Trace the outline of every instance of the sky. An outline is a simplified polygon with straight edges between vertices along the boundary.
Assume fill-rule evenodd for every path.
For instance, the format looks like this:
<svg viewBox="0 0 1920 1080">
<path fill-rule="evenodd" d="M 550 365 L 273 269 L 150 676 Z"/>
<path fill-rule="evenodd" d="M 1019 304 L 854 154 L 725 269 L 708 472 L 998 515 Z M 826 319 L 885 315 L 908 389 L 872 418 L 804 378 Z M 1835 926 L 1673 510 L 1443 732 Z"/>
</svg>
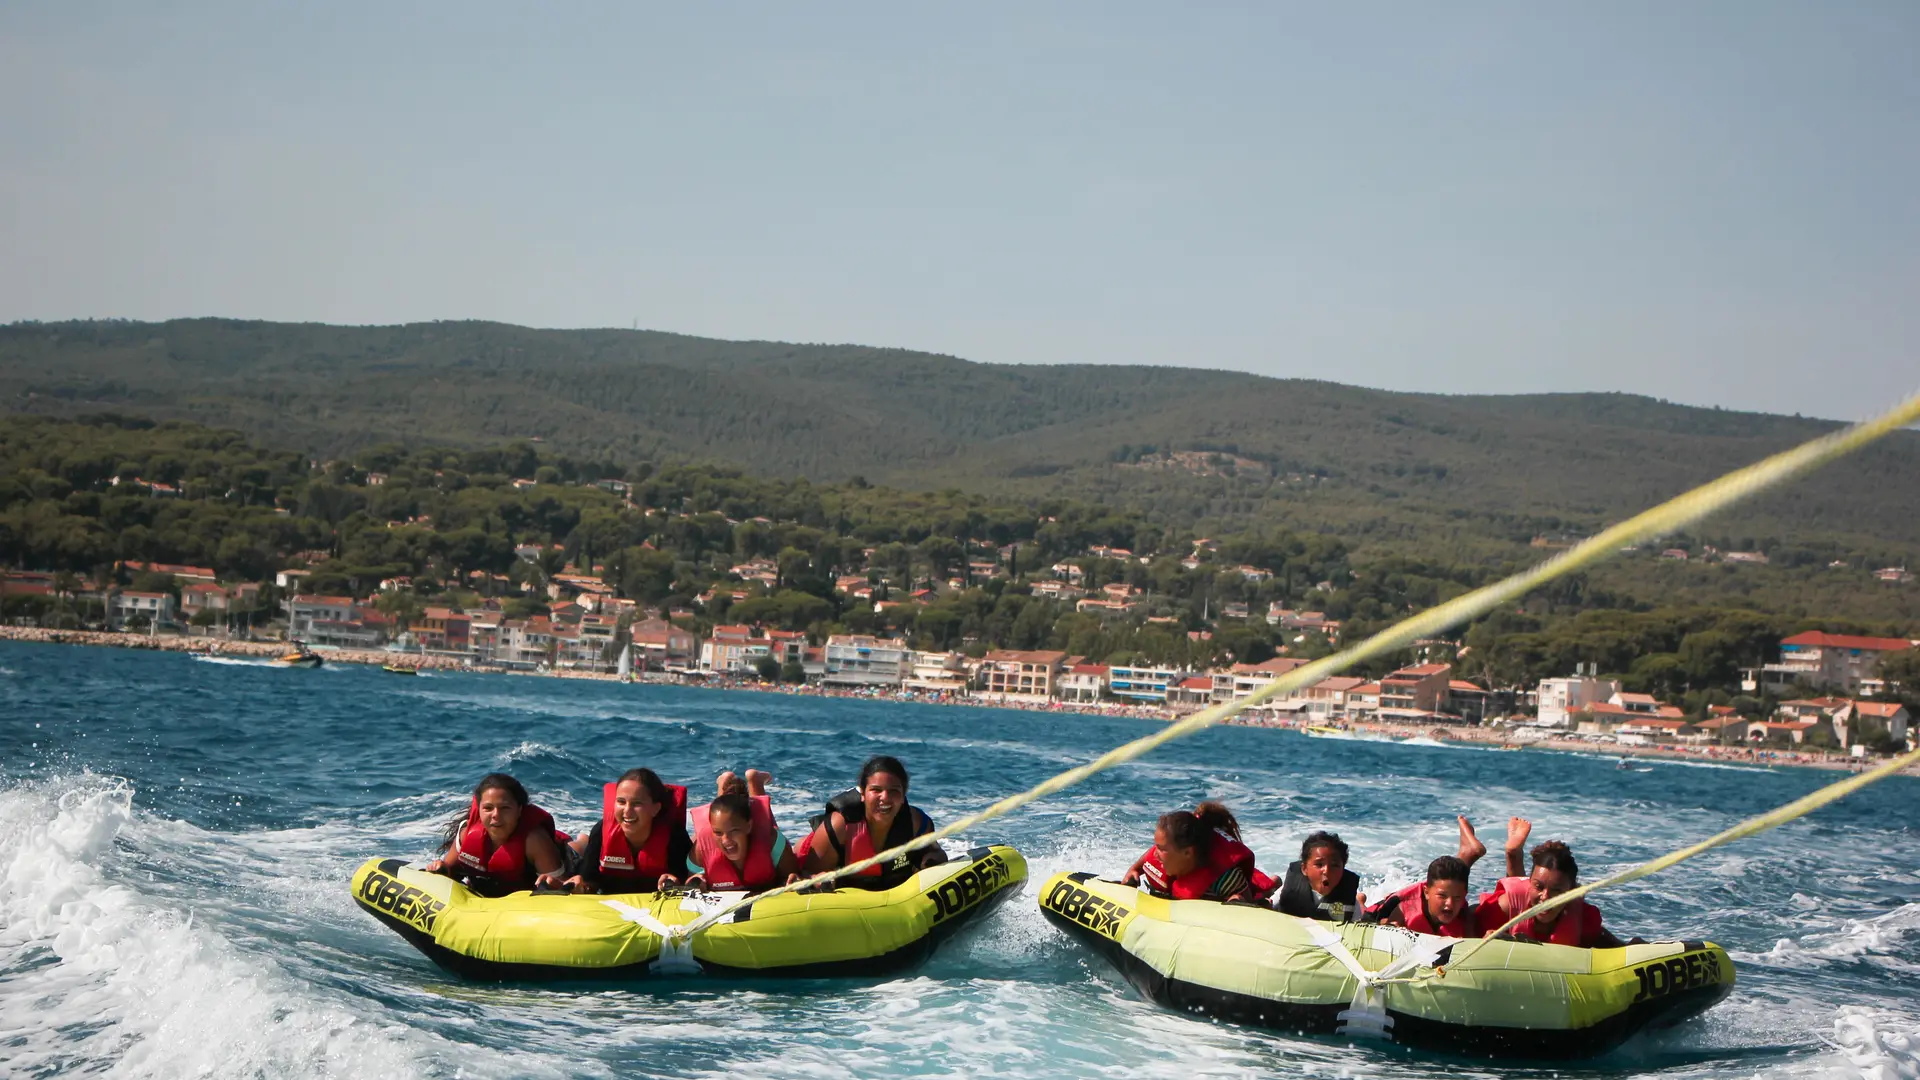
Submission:
<svg viewBox="0 0 1920 1080">
<path fill-rule="evenodd" d="M 724 338 L 903 346 L 990 363 L 1163 363 L 1437 393 L 1627 391 L 1693 404 L 1853 420 L 1920 388 L 1920 7 L 1909 0 L 1540 3 L 807 5 L 108 3 L 15 0 L 0 7 L 0 320 L 214 316 L 359 324 L 474 318 L 545 327 L 638 327 Z"/>
</svg>

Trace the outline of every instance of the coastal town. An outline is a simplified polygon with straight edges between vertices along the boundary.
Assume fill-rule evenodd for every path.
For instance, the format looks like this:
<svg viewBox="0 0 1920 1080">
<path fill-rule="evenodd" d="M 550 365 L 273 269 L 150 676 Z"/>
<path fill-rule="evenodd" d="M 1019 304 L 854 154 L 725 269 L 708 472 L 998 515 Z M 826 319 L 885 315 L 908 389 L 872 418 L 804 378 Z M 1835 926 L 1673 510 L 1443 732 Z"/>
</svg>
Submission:
<svg viewBox="0 0 1920 1080">
<path fill-rule="evenodd" d="M 509 596 L 458 606 L 382 602 L 411 592 L 408 579 L 382 579 L 362 598 L 301 592 L 310 570 L 283 569 L 268 582 L 222 582 L 210 567 L 127 561 L 113 569 L 162 588 L 122 588 L 69 573 L 10 571 L 0 576 L 0 597 L 39 597 L 57 613 L 44 621 L 17 617 L 0 634 L 15 639 L 73 641 L 274 657 L 292 642 L 338 661 L 385 664 L 390 670 L 459 669 L 876 696 L 1006 707 L 1112 711 L 1164 718 L 1251 698 L 1310 660 L 1293 654 L 1195 669 L 1160 664 L 1112 663 L 1062 650 L 990 648 L 970 641 L 955 649 L 915 649 L 905 636 L 809 632 L 748 623 L 703 624 L 695 608 L 655 608 L 621 596 L 601 575 L 564 563 L 538 587 L 544 614 L 514 616 L 509 606 L 537 590 L 532 582 L 496 575 Z M 1882 662 L 1910 663 L 1920 641 L 1808 631 L 1779 640 L 1776 660 L 1740 670 L 1740 691 L 1768 705 L 1763 713 L 1712 703 L 1694 715 L 1651 694 L 1631 692 L 1590 664 L 1530 686 L 1490 687 L 1458 676 L 1455 664 L 1468 647 L 1456 639 L 1419 642 L 1421 660 L 1372 678 L 1338 674 L 1289 688 L 1245 708 L 1238 722 L 1303 728 L 1314 734 L 1367 731 L 1518 744 L 1549 738 L 1633 751 L 1789 754 L 1802 761 L 1894 753 L 1914 746 L 1917 726 Z M 1032 594 L 1102 615 L 1126 615 L 1146 599 L 1137 585 L 1086 585 L 1083 561 L 1135 559 L 1133 552 L 1097 545 L 1083 559 L 1057 562 L 1028 584 Z M 1340 643 L 1341 621 L 1274 603 L 1256 615 L 1243 603 L 1222 605 L 1220 623 L 1260 618 L 1286 638 L 1327 650 Z M 887 600 L 883 575 L 854 572 L 835 581 L 845 600 L 880 611 L 968 585 L 959 578 L 909 591 L 905 601 Z M 728 580 L 693 599 L 700 606 L 764 595 L 780 575 L 773 560 L 752 559 L 730 567 Z M 984 580 L 1007 574 L 1001 562 L 976 562 L 967 569 Z M 1194 569 L 1212 546 L 1203 539 L 1184 560 Z M 1229 569 L 1253 579 L 1269 573 L 1252 565 Z M 519 556 L 532 563 L 545 552 L 525 546 Z"/>
</svg>

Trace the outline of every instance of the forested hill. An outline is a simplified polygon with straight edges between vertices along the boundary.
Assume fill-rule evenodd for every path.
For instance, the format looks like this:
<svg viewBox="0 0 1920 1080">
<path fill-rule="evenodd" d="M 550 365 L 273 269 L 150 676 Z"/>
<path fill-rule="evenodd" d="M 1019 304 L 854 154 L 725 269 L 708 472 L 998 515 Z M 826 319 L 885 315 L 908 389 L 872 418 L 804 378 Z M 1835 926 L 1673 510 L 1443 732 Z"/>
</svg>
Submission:
<svg viewBox="0 0 1920 1080">
<path fill-rule="evenodd" d="M 196 318 L 162 323 L 103 321 L 0 326 L 0 398 L 9 410 L 63 415 L 115 410 L 236 427 L 274 443 L 329 456 L 389 441 L 476 446 L 533 436 L 555 449 L 616 460 L 671 459 L 733 463 L 758 473 L 838 480 L 858 475 L 895 484 L 1123 500 L 1170 519 L 1199 523 L 1285 518 L 1386 544 L 1456 531 L 1466 543 L 1586 531 L 1834 426 L 1823 421 L 1685 407 L 1627 395 L 1449 396 L 1384 392 L 1313 381 L 1168 367 L 992 365 L 897 349 L 721 341 L 647 331 L 531 329 L 477 321 L 362 328 Z M 1721 521 L 1729 542 L 1765 546 L 1772 539 L 1899 558 L 1920 545 L 1920 435 L 1906 433 Z"/>
</svg>

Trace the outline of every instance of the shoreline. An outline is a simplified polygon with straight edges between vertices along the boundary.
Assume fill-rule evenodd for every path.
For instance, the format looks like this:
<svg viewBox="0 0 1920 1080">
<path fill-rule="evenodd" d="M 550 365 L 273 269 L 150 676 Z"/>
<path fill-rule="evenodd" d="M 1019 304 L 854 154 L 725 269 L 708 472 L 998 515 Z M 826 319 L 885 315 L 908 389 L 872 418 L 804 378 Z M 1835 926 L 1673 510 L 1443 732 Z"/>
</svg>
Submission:
<svg viewBox="0 0 1920 1080">
<path fill-rule="evenodd" d="M 1859 772 L 1878 764 L 1876 760 L 1794 750 L 1757 749 L 1743 746 L 1609 746 L 1528 729 L 1419 725 L 1362 720 L 1334 723 L 1242 714 L 1224 722 L 1237 726 L 1290 730 L 1305 734 L 1308 727 L 1338 727 L 1344 734 L 1330 739 L 1388 744 L 1422 738 L 1492 750 L 1536 749 L 1603 758 L 1664 760 L 1763 770 L 1785 767 Z M 844 689 L 810 685 L 772 684 L 721 676 L 694 680 L 640 674 L 634 683 L 938 705 L 951 705 L 1128 718 L 1171 722 L 1199 710 L 1107 703 L 1092 705 L 900 690 Z M 275 642 L 0 626 L 0 641 L 134 649 L 269 661 L 287 653 L 287 643 Z M 612 673 L 561 669 L 543 672 L 476 667 L 452 657 L 332 647 L 314 650 L 329 663 L 403 667 L 415 670 L 484 673 L 614 682 L 620 678 Z M 1920 776 L 1920 767 L 1903 770 L 1902 775 Z"/>
</svg>

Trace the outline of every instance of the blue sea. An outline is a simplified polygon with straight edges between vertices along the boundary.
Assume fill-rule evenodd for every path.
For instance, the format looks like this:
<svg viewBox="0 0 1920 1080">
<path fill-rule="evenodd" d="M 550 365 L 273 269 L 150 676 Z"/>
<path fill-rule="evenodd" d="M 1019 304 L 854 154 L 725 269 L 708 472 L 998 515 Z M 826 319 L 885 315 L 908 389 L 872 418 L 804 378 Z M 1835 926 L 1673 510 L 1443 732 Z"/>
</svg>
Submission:
<svg viewBox="0 0 1920 1080">
<path fill-rule="evenodd" d="M 1351 842 L 1365 891 L 1379 896 L 1455 846 L 1454 813 L 1468 813 L 1497 852 L 1508 814 L 1531 817 L 1538 837 L 1571 840 L 1589 879 L 1683 845 L 1836 779 L 1836 773 L 1657 763 L 1622 772 L 1607 758 L 1317 740 L 1286 732 L 1228 727 L 1191 738 L 964 838 L 1015 843 L 1033 863 L 1029 889 L 911 974 L 886 980 L 726 983 L 696 979 L 626 988 L 477 985 L 451 978 L 352 904 L 344 883 L 369 855 L 424 858 L 481 773 L 512 771 L 565 823 L 583 828 L 597 812 L 600 783 L 637 764 L 703 791 L 720 769 L 768 768 L 780 817 L 791 831 L 873 753 L 897 754 L 912 769 L 912 800 L 945 821 L 1145 733 L 1148 721 L 475 674 L 397 678 L 369 668 L 283 669 L 174 654 L 0 643 L 0 1076 L 277 1077 L 1305 1077 L 1574 1076 L 1771 1077 L 1920 1076 L 1920 782 L 1898 777 L 1806 819 L 1598 898 L 1610 925 L 1624 933 L 1718 940 L 1739 965 L 1736 994 L 1702 1019 L 1583 1065 L 1543 1067 L 1443 1060 L 1370 1044 L 1283 1036 L 1164 1012 L 1041 920 L 1032 900 L 1039 881 L 1059 868 L 1117 872 L 1148 843 L 1154 817 L 1207 796 L 1230 804 L 1267 867 L 1282 868 L 1307 830 L 1334 827 Z"/>
</svg>

